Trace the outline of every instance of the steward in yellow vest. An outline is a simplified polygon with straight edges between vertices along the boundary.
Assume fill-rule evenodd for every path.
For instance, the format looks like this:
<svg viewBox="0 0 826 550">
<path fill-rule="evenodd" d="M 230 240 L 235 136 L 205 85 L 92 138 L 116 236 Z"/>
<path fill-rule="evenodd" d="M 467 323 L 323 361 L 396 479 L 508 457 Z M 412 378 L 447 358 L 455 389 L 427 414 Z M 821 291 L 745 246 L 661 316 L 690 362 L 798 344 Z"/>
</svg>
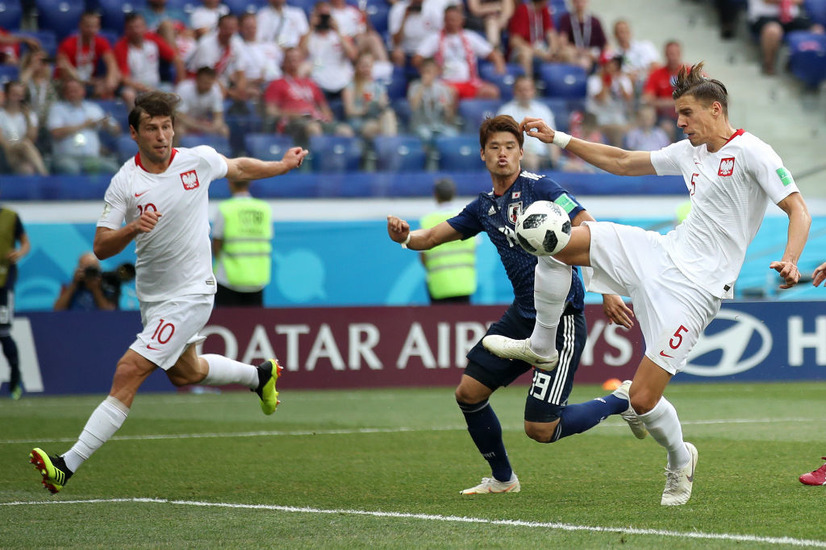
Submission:
<svg viewBox="0 0 826 550">
<path fill-rule="evenodd" d="M 9 389 L 10 394 L 13 399 L 20 399 L 23 393 L 18 348 L 11 334 L 12 325 L 14 317 L 14 291 L 17 275 L 17 264 L 31 249 L 30 242 L 20 219 L 15 211 L 5 208 L 0 208 L 0 346 L 10 368 Z"/>
<path fill-rule="evenodd" d="M 271 209 L 265 201 L 253 198 L 248 191 L 250 181 L 230 181 L 230 188 L 233 196 L 221 203 L 213 227 L 212 247 L 215 273 L 218 284 L 215 306 L 222 307 L 263 306 L 263 290 L 270 281 L 271 275 L 272 232 Z"/>
<path fill-rule="evenodd" d="M 468 239 L 448 242 L 421 253 L 421 260 L 427 272 L 427 285 L 431 303 L 469 303 L 471 295 L 476 292 L 477 280 L 475 261 L 476 239 Z M 439 211 L 426 215 L 421 219 L 420 224 L 423 229 L 433 227 L 457 214 L 459 210 L 447 206 L 455 197 L 455 185 L 450 179 L 440 179 L 434 186 L 434 195 L 438 204 L 444 206 Z"/>
</svg>

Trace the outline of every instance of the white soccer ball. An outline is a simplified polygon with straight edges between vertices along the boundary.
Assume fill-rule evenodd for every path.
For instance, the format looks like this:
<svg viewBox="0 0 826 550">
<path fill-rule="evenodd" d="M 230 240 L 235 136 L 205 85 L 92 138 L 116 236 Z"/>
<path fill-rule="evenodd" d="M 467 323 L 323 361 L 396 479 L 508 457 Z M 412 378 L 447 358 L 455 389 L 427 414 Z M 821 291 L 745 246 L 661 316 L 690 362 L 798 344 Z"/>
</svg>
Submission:
<svg viewBox="0 0 826 550">
<path fill-rule="evenodd" d="M 560 206 L 550 201 L 536 201 L 527 207 L 523 213 L 518 216 L 516 223 L 516 232 L 517 240 L 525 251 L 537 256 L 545 256 L 557 254 L 569 243 L 571 232 L 571 223 L 568 215 Z"/>
</svg>

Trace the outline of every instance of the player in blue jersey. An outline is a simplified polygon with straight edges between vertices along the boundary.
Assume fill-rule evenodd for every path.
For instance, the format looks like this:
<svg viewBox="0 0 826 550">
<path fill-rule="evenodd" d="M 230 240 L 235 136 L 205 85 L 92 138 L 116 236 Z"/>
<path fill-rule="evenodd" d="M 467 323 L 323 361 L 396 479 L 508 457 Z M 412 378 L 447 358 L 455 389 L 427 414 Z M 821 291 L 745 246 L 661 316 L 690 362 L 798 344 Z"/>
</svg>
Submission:
<svg viewBox="0 0 826 550">
<path fill-rule="evenodd" d="M 500 320 L 491 325 L 487 333 L 531 342 L 526 351 L 531 355 L 530 362 L 497 357 L 477 343 L 467 355 L 468 363 L 455 394 L 472 439 L 492 469 L 492 476 L 461 494 L 519 492 L 520 484 L 512 469 L 503 443 L 501 426 L 488 400 L 496 389 L 507 385 L 535 366 L 525 406 L 525 432 L 533 440 L 546 443 L 589 429 L 611 414 L 622 414 L 638 438 L 646 437 L 645 429 L 630 409 L 627 394 L 628 382 L 611 395 L 573 405 L 566 404 L 587 336 L 583 302 L 584 292 L 577 270 L 549 258 L 538 258 L 525 252 L 516 241 L 514 226 L 517 216 L 536 200 L 553 200 L 567 211 L 574 226 L 593 219 L 573 196 L 551 179 L 520 170 L 524 137 L 517 122 L 511 116 L 501 115 L 484 121 L 480 129 L 481 157 L 490 173 L 493 184 L 492 191 L 481 194 L 456 216 L 431 228 L 411 231 L 407 221 L 388 215 L 388 233 L 391 239 L 412 250 L 427 250 L 446 242 L 470 238 L 484 231 L 496 247 L 514 289 L 515 300 Z M 604 309 L 610 320 L 629 328 L 633 325 L 633 314 L 618 296 L 605 296 Z"/>
</svg>

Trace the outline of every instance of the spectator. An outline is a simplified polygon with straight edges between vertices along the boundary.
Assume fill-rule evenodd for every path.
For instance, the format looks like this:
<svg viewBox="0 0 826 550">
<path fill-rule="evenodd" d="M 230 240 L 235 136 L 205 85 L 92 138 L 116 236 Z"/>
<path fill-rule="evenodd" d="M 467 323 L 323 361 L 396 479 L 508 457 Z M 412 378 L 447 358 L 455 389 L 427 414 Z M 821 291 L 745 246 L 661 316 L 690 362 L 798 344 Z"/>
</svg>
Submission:
<svg viewBox="0 0 826 550">
<path fill-rule="evenodd" d="M 593 68 L 599 61 L 603 51 L 607 45 L 607 39 L 599 19 L 591 14 L 588 9 L 588 0 L 571 0 L 571 9 L 568 13 L 564 13 L 559 20 L 559 32 L 561 39 L 562 59 L 567 62 L 580 65 L 590 73 Z"/>
<path fill-rule="evenodd" d="M 418 66 L 424 58 L 433 57 L 441 67 L 442 77 L 449 84 L 456 89 L 460 100 L 469 98 L 490 99 L 499 99 L 499 87 L 478 77 L 478 59 L 482 58 L 492 62 L 498 74 L 505 74 L 505 63 L 502 54 L 477 33 L 463 29 L 464 17 L 460 6 L 448 6 L 444 13 L 444 27 L 440 33 L 427 36 L 418 47 L 413 63 Z"/>
<path fill-rule="evenodd" d="M 607 139 L 600 130 L 595 115 L 587 112 L 583 113 L 576 111 L 570 115 L 569 131 L 571 136 L 597 143 L 607 144 Z M 585 162 L 578 157 L 567 151 L 563 151 L 561 159 L 560 159 L 563 172 L 588 173 L 597 173 L 602 171 L 592 165 Z"/>
<path fill-rule="evenodd" d="M 534 81 L 530 76 L 523 75 L 516 78 L 513 86 L 514 96 L 513 100 L 502 105 L 496 115 L 509 115 L 519 122 L 526 117 L 537 117 L 547 121 L 555 121 L 553 113 L 548 106 L 536 100 L 536 89 Z M 561 148 L 551 146 L 535 139 L 525 139 L 523 147 L 523 157 L 520 165 L 525 169 L 534 172 L 541 170 L 553 168 L 558 162 Z M 552 127 L 557 127 L 550 122 Z"/>
<path fill-rule="evenodd" d="M 100 33 L 100 16 L 95 12 L 84 12 L 79 23 L 79 32 L 68 37 L 61 42 L 58 48 L 56 57 L 57 75 L 59 79 L 71 78 L 81 81 L 88 89 L 86 94 L 98 98 L 113 98 L 120 84 L 121 77 L 109 42 Z M 104 74 L 100 74 L 98 69 L 102 64 L 104 68 Z"/>
<path fill-rule="evenodd" d="M 330 12 L 341 34 L 351 39 L 359 52 L 371 52 L 374 62 L 374 77 L 378 79 L 389 78 L 392 74 L 392 65 L 389 61 L 389 55 L 381 35 L 373 29 L 369 22 L 366 12 L 349 4 L 344 0 L 330 0 Z"/>
<path fill-rule="evenodd" d="M 20 45 L 23 44 L 27 46 L 29 51 L 33 51 L 41 49 L 41 44 L 36 38 L 18 34 L 11 33 L 4 29 L 0 29 L 0 64 L 9 65 L 18 65 L 21 60 L 21 56 Z"/>
<path fill-rule="evenodd" d="M 54 66 L 48 61 L 46 52 L 42 50 L 34 50 L 24 54 L 20 74 L 20 80 L 27 89 L 27 97 L 31 111 L 36 115 L 40 126 L 36 143 L 41 151 L 46 153 L 51 151 L 51 139 L 45 126 L 52 104 L 58 100 L 58 92 L 53 78 Z"/>
<path fill-rule="evenodd" d="M 353 136 L 353 131 L 348 125 L 337 123 L 323 93 L 311 78 L 300 76 L 300 68 L 304 59 L 302 51 L 297 48 L 290 48 L 284 51 L 284 60 L 282 66 L 282 77 L 270 83 L 264 94 L 266 121 L 276 132 L 289 134 L 298 143 L 306 144 L 310 136 L 331 133 L 344 136 Z"/>
<path fill-rule="evenodd" d="M 104 285 L 104 279 L 99 260 L 92 252 L 86 252 L 80 256 L 72 279 L 70 283 L 62 285 L 60 293 L 55 302 L 53 307 L 55 311 L 73 310 L 78 311 L 117 310 L 120 293 L 120 283 L 113 285 L 108 279 Z"/>
<path fill-rule="evenodd" d="M 391 39 L 391 59 L 394 65 L 401 67 L 407 67 L 411 62 L 420 43 L 430 36 L 438 34 L 443 25 L 444 14 L 436 9 L 432 1 L 418 0 L 399 0 L 391 8 L 388 15 L 388 29 Z"/>
<path fill-rule="evenodd" d="M 397 134 L 398 125 L 395 113 L 390 107 L 390 103 L 385 86 L 373 78 L 373 58 L 371 53 L 363 53 L 358 56 L 353 80 L 342 92 L 343 105 L 347 123 L 359 135 L 365 139 L 371 141 L 377 136 L 393 136 Z"/>
<path fill-rule="evenodd" d="M 253 99 L 259 99 L 269 82 L 281 77 L 281 64 L 283 60 L 283 51 L 275 42 L 265 42 L 257 39 L 257 19 L 256 14 L 247 12 L 239 17 L 239 32 L 246 48 L 245 59 L 245 77 L 247 89 L 247 96 Z"/>
<path fill-rule="evenodd" d="M 548 6 L 548 0 L 532 0 L 528 2 L 519 2 L 508 26 L 510 54 L 511 58 L 522 66 L 527 76 L 534 73 L 533 66 L 534 60 L 541 62 L 550 62 L 558 60 L 557 56 L 560 42 L 558 35 L 554 28 L 553 19 Z"/>
<path fill-rule="evenodd" d="M 193 31 L 187 27 L 189 16 L 181 9 L 167 6 L 167 0 L 147 0 L 146 6 L 142 9 L 136 10 L 144 16 L 148 30 L 162 37 L 171 47 L 175 48 L 182 59 L 186 59 L 194 47 L 195 43 L 195 36 Z"/>
<path fill-rule="evenodd" d="M 653 106 L 647 105 L 643 105 L 638 108 L 636 119 L 636 126 L 630 129 L 626 135 L 624 141 L 624 147 L 629 150 L 654 151 L 658 150 L 670 144 L 671 140 L 666 132 L 656 124 L 657 120 L 656 111 Z"/>
<path fill-rule="evenodd" d="M 186 77 L 186 69 L 176 50 L 155 33 L 148 31 L 145 20 L 139 12 L 132 12 L 125 15 L 124 36 L 114 45 L 114 55 L 123 79 L 123 88 L 121 95 L 130 110 L 134 104 L 135 94 L 158 89 L 162 86 L 160 68 L 161 60 L 174 65 L 176 83 Z"/>
<path fill-rule="evenodd" d="M 3 206 L 0 210 L 0 274 L 0 307 L 2 311 L 0 318 L 0 346 L 9 366 L 10 372 L 9 388 L 12 399 L 17 400 L 22 396 L 21 374 L 19 366 L 19 354 L 17 345 L 11 334 L 14 315 L 14 291 L 18 272 L 17 265 L 23 257 L 30 252 L 31 246 L 28 236 L 17 213 Z"/>
<path fill-rule="evenodd" d="M 456 91 L 440 78 L 440 68 L 432 58 L 422 60 L 419 67 L 420 79 L 412 82 L 408 90 L 407 96 L 411 112 L 410 129 L 426 143 L 431 144 L 436 137 L 443 136 L 454 136 L 459 134 L 456 122 Z"/>
<path fill-rule="evenodd" d="M 310 17 L 311 31 L 302 37 L 300 45 L 312 67 L 310 76 L 326 95 L 328 101 L 340 99 L 341 91 L 352 81 L 354 72 L 353 63 L 357 55 L 357 50 L 351 39 L 343 35 L 339 30 L 336 22 L 331 16 L 329 3 L 320 0 L 315 6 Z"/>
<path fill-rule="evenodd" d="M 14 173 L 30 175 L 34 174 L 43 175 L 49 175 L 40 152 L 35 144 L 38 136 L 38 119 L 25 100 L 26 89 L 20 81 L 11 81 L 4 84 L 5 101 L 0 112 L 0 141 L 7 163 Z"/>
<path fill-rule="evenodd" d="M 506 29 L 509 21 L 514 14 L 515 6 L 515 0 L 467 0 L 466 4 L 468 13 L 467 22 L 467 28 L 481 33 L 494 48 L 500 49 L 502 32 Z"/>
<path fill-rule="evenodd" d="M 236 100 L 245 101 L 247 90 L 245 71 L 246 61 L 244 57 L 246 49 L 244 42 L 238 34 L 238 20 L 235 15 L 229 14 L 221 16 L 218 22 L 217 30 L 207 33 L 199 39 L 195 48 L 187 63 L 189 71 L 194 72 L 203 67 L 210 67 L 215 71 L 223 96 Z"/>
<path fill-rule="evenodd" d="M 622 70 L 622 58 L 618 56 L 604 60 L 597 72 L 589 76 L 587 82 L 587 88 L 586 111 L 595 115 L 599 128 L 606 136 L 610 144 L 617 146 L 621 146 L 623 136 L 628 129 L 629 115 L 633 107 L 634 94 L 632 81 Z"/>
<path fill-rule="evenodd" d="M 224 120 L 224 111 L 223 98 L 215 70 L 210 67 L 202 67 L 197 71 L 194 79 L 188 79 L 179 83 L 175 91 L 181 100 L 178 109 L 176 119 L 176 136 L 180 138 L 184 135 L 192 133 L 197 134 L 215 134 L 229 138 L 229 129 Z"/>
<path fill-rule="evenodd" d="M 230 13 L 229 7 L 221 3 L 221 0 L 201 0 L 202 5 L 194 8 L 190 15 L 189 22 L 189 27 L 193 30 L 196 39 L 210 32 L 214 32 L 217 28 L 220 18 Z"/>
<path fill-rule="evenodd" d="M 82 173 L 116 173 L 120 166 L 115 160 L 103 155 L 98 130 L 104 130 L 114 135 L 120 132 L 119 124 L 106 115 L 100 106 L 93 102 L 86 100 L 86 88 L 80 80 L 69 77 L 62 82 L 62 100 L 53 104 L 49 112 L 47 126 L 53 140 L 53 169 L 57 173 L 78 175 Z"/>
<path fill-rule="evenodd" d="M 786 33 L 803 30 L 818 33 L 824 33 L 824 27 L 813 22 L 799 9 L 804 0 L 748 0 L 748 18 L 753 35 L 758 36 L 760 45 L 762 60 L 762 70 L 764 74 L 771 75 L 775 74 L 776 70 L 777 55 Z"/>
<path fill-rule="evenodd" d="M 427 287 L 431 304 L 447 304 L 451 303 L 468 304 L 477 287 L 477 277 L 475 259 L 476 237 L 463 240 L 457 240 L 445 243 L 420 253 L 420 258 L 427 274 Z M 419 224 L 422 229 L 429 229 L 459 214 L 463 206 L 455 203 L 456 187 L 454 182 L 447 177 L 436 181 L 434 185 L 434 197 L 438 206 L 438 210 L 422 217 Z"/>
<path fill-rule="evenodd" d="M 642 102 L 654 106 L 657 111 L 658 119 L 668 134 L 673 138 L 676 126 L 676 114 L 674 109 L 673 90 L 673 83 L 677 74 L 683 66 L 681 47 L 680 43 L 672 40 L 665 44 L 665 65 L 651 72 L 643 88 Z"/>
<path fill-rule="evenodd" d="M 257 39 L 262 42 L 274 42 L 283 50 L 298 46 L 302 36 L 309 32 L 309 24 L 305 13 L 301 8 L 287 5 L 287 0 L 269 0 L 269 5 L 263 7 L 257 11 Z"/>
<path fill-rule="evenodd" d="M 622 69 L 631 79 L 634 84 L 637 95 L 641 94 L 642 89 L 649 74 L 660 65 L 659 55 L 653 43 L 649 41 L 633 40 L 630 24 L 623 18 L 614 23 L 614 36 L 617 44 L 616 55 L 622 56 Z"/>
<path fill-rule="evenodd" d="M 220 203 L 212 228 L 212 253 L 217 286 L 215 307 L 262 307 L 264 290 L 271 278 L 273 232 L 270 207 L 265 201 L 253 198 L 249 192 L 250 181 L 230 179 L 229 184 L 232 197 Z"/>
</svg>

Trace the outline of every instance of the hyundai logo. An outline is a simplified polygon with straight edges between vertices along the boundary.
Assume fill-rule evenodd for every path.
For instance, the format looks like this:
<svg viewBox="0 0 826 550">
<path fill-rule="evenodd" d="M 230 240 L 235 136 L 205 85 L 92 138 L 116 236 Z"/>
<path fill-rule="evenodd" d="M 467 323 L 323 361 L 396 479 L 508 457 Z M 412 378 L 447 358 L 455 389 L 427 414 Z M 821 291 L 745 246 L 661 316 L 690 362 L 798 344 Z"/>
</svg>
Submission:
<svg viewBox="0 0 826 550">
<path fill-rule="evenodd" d="M 716 319 L 724 322 L 724 328 L 711 334 L 704 333 L 699 340 L 690 354 L 684 372 L 697 376 L 712 377 L 728 376 L 749 370 L 763 361 L 770 353 L 772 346 L 772 334 L 760 319 L 736 310 L 721 309 Z M 716 364 L 695 364 L 691 361 L 706 355 L 716 358 Z"/>
</svg>

